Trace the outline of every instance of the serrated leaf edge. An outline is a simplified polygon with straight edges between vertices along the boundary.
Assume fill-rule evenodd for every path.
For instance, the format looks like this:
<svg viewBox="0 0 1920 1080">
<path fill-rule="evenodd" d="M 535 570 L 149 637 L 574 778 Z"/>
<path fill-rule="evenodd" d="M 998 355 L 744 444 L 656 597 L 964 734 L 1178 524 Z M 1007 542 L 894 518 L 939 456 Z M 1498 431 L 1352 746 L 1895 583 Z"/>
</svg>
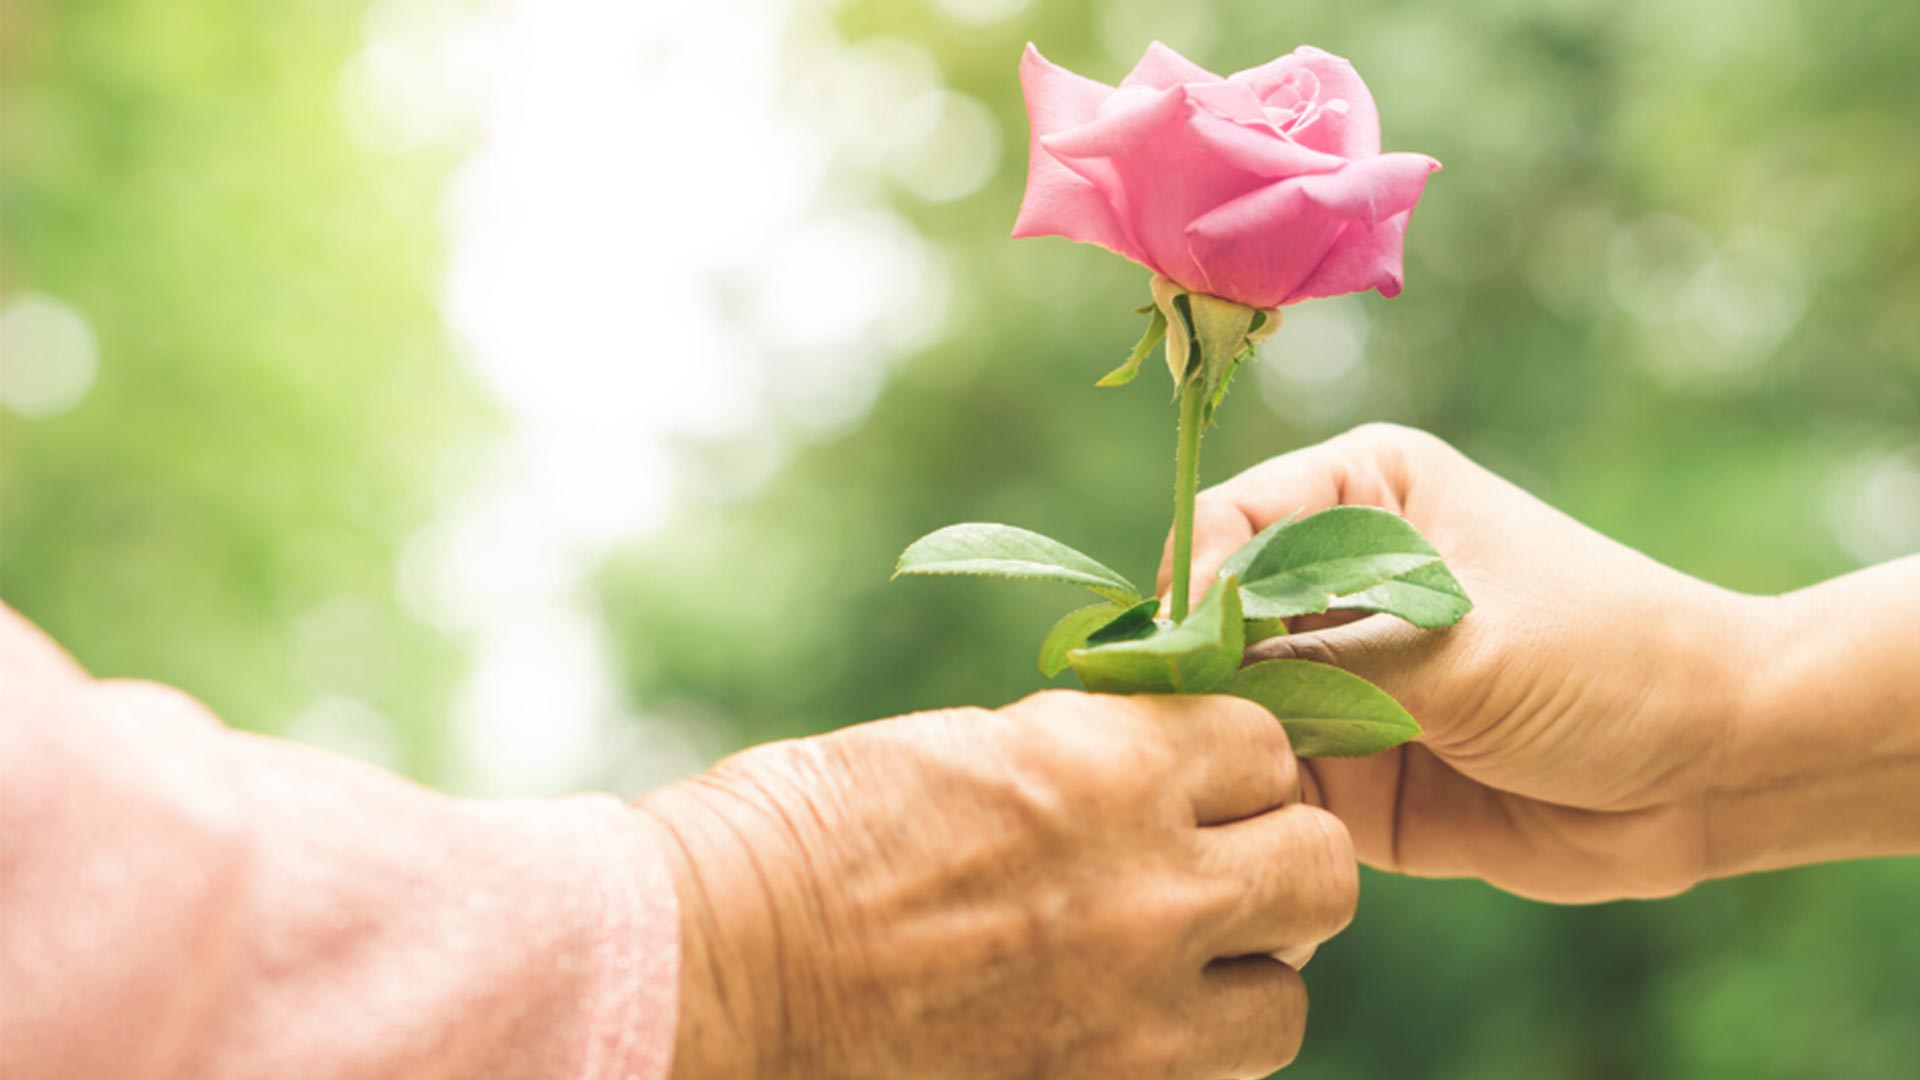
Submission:
<svg viewBox="0 0 1920 1080">
<path fill-rule="evenodd" d="M 1410 730 L 1400 740 L 1364 753 L 1338 752 L 1311 752 L 1296 744 L 1294 750 L 1301 757 L 1323 757 L 1354 758 L 1370 756 L 1401 746 L 1424 734 L 1424 728 L 1405 706 L 1379 686 L 1360 676 L 1337 666 L 1299 659 L 1281 659 L 1257 662 L 1239 670 L 1220 691 L 1252 701 L 1272 711 L 1266 702 L 1252 696 L 1235 692 L 1232 684 L 1246 672 L 1269 665 L 1307 665 L 1314 668 L 1337 673 L 1360 684 L 1392 705 Z M 1289 720 L 1330 725 L 1345 724 L 1379 727 L 1381 722 L 1338 716 L 1302 716 L 1281 717 L 1276 712 L 1275 719 L 1285 727 Z"/>
</svg>

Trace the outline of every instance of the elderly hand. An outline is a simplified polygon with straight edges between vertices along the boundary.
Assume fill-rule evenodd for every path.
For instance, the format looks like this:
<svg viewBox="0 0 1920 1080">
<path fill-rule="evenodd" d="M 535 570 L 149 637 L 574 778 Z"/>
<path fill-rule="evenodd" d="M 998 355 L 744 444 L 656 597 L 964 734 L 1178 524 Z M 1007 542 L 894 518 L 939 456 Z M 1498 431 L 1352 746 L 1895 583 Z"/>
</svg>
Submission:
<svg viewBox="0 0 1920 1080">
<path fill-rule="evenodd" d="M 1261 708 L 1231 697 L 1120 698 L 1052 690 L 997 711 L 964 709 L 913 715 L 749 750 L 642 803 L 666 833 L 683 905 L 683 1004 L 676 1077 L 1258 1077 L 1291 1061 L 1301 1040 L 1308 1000 L 1297 967 L 1353 916 L 1358 875 L 1347 833 L 1334 816 L 1300 802 L 1299 775 L 1280 726 Z"/>
</svg>

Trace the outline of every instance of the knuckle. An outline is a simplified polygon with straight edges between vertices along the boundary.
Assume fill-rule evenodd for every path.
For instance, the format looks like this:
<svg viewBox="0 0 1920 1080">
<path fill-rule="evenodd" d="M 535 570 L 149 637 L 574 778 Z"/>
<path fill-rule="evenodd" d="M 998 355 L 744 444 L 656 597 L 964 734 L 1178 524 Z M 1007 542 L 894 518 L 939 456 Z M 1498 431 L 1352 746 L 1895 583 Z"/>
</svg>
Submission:
<svg viewBox="0 0 1920 1080">
<path fill-rule="evenodd" d="M 1359 450 L 1363 458 L 1370 461 L 1381 475 L 1398 488 L 1404 488 L 1409 480 L 1418 475 L 1431 472 L 1462 458 L 1448 442 L 1425 430 L 1387 422 L 1372 422 L 1352 429 L 1347 436 Z"/>
<path fill-rule="evenodd" d="M 1227 1067 L 1233 1076 L 1262 1076 L 1292 1064 L 1301 1048 L 1306 1024 L 1307 990 L 1298 970 L 1281 961 L 1266 961 L 1259 972 L 1257 986 L 1252 985 L 1228 1022 L 1229 1028 L 1220 1032 L 1222 1048 L 1230 1050 L 1232 1063 Z"/>
<path fill-rule="evenodd" d="M 1000 710 L 1001 715 L 1016 722 L 1007 726 L 1008 735 L 1016 744 L 1044 757 L 1057 744 L 1086 729 L 1093 720 L 1096 710 L 1086 694 L 1075 691 L 1055 688 L 1035 692 Z"/>
<path fill-rule="evenodd" d="M 1302 790 L 1302 775 L 1298 760 L 1287 745 L 1283 734 L 1279 748 L 1271 753 L 1273 764 L 1271 775 L 1279 805 L 1290 805 L 1300 802 Z"/>
<path fill-rule="evenodd" d="M 1431 452 L 1448 447 L 1444 440 L 1422 429 L 1385 421 L 1371 421 L 1350 429 L 1345 438 L 1365 448 L 1413 455 Z"/>
<path fill-rule="evenodd" d="M 1063 688 L 1047 688 L 1028 694 L 1000 711 L 1026 719 L 1052 719 L 1057 717 L 1070 719 L 1082 713 L 1086 707 L 1086 694 Z"/>
<path fill-rule="evenodd" d="M 1292 758 L 1291 744 L 1284 727 L 1276 716 L 1264 706 L 1248 699 L 1227 696 L 1232 722 L 1257 751 L 1283 756 L 1290 762 Z"/>
<path fill-rule="evenodd" d="M 1227 720 L 1227 736 L 1222 745 L 1223 752 L 1248 755 L 1273 761 L 1274 771 L 1270 775 L 1284 797 L 1290 799 L 1298 787 L 1297 763 L 1284 727 L 1267 708 L 1251 700 L 1228 695 L 1213 695 L 1208 701 L 1216 702 Z"/>
<path fill-rule="evenodd" d="M 1271 740 L 1275 731 L 1281 730 L 1276 718 L 1268 709 L 1253 700 L 1226 693 L 1219 693 L 1206 696 L 1208 704 L 1219 711 L 1232 730 L 1245 733 L 1247 738 L 1264 741 Z"/>
<path fill-rule="evenodd" d="M 1220 487 L 1216 486 L 1200 491 L 1195 498 L 1196 533 L 1211 527 L 1245 521 L 1245 516 L 1230 493 Z"/>
<path fill-rule="evenodd" d="M 1107 741 L 1119 745 L 1137 747 L 1170 760 L 1173 748 L 1169 727 L 1180 721 L 1179 712 L 1186 701 L 1148 695 L 1088 695 L 1088 699 L 1100 719 L 1099 728 Z"/>
<path fill-rule="evenodd" d="M 1164 727 L 1145 699 L 1113 695 L 1098 695 L 1066 690 L 1049 690 L 1021 701 L 1047 722 L 1025 726 L 1013 752 L 1018 761 L 1031 770 L 1053 778 L 1083 801 L 1133 801 L 1131 797 L 1144 789 L 1159 790 L 1161 779 L 1175 770 L 1178 763 Z"/>
<path fill-rule="evenodd" d="M 933 722 L 955 728 L 964 728 L 978 725 L 991 719 L 994 715 L 992 710 L 976 706 L 958 706 L 933 711 L 922 715 L 929 718 Z"/>
<path fill-rule="evenodd" d="M 1292 811 L 1302 816 L 1304 826 L 1318 831 L 1322 839 L 1320 850 L 1325 863 L 1319 888 L 1314 891 L 1313 928 L 1321 940 L 1332 937 L 1350 924 L 1357 910 L 1360 886 L 1357 860 L 1351 836 L 1342 822 L 1332 814 L 1317 807 L 1301 806 Z"/>
<path fill-rule="evenodd" d="M 1122 695 L 1102 694 L 1052 687 L 1029 695 L 1006 709 L 1031 723 L 1045 737 L 1055 737 L 1073 741 L 1090 733 L 1106 738 L 1139 738 L 1146 734 L 1159 735 L 1155 710 L 1149 698 Z"/>
<path fill-rule="evenodd" d="M 1296 969 L 1281 964 L 1276 974 L 1275 987 L 1270 1006 L 1272 1012 L 1266 1019 L 1269 1036 L 1266 1048 L 1267 1058 L 1260 1066 L 1268 1072 L 1290 1066 L 1297 1057 L 1304 1039 L 1308 996 L 1304 980 Z"/>
<path fill-rule="evenodd" d="M 1291 745 L 1291 740 L 1283 724 L 1275 717 L 1269 714 L 1267 728 L 1262 731 L 1259 736 L 1262 749 L 1282 759 L 1287 769 L 1292 770 L 1297 769 L 1297 758 Z"/>
</svg>

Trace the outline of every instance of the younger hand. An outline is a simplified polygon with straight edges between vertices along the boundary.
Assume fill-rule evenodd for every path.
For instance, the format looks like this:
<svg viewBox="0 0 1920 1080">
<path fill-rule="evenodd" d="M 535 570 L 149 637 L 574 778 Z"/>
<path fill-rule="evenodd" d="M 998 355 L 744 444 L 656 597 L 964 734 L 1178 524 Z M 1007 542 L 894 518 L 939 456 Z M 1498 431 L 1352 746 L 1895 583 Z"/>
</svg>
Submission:
<svg viewBox="0 0 1920 1080">
<path fill-rule="evenodd" d="M 1421 431 L 1371 424 L 1330 441 L 1270 460 L 1200 495 L 1196 511 L 1195 596 L 1234 550 L 1261 529 L 1290 514 L 1349 504 L 1380 507 L 1403 515 L 1436 546 L 1477 606 L 1460 624 L 1442 632 L 1420 631 L 1388 616 L 1303 618 L 1297 634 L 1256 644 L 1249 659 L 1296 658 L 1335 664 L 1376 682 L 1403 703 L 1427 730 L 1416 743 L 1371 758 L 1307 762 L 1316 798 L 1348 824 L 1363 862 L 1422 876 L 1474 876 L 1521 895 L 1560 902 L 1677 894 L 1710 874 L 1705 799 L 1726 778 L 1720 758 L 1749 690 L 1745 675 L 1761 662 L 1751 628 L 1770 621 L 1760 598 L 1737 595 L 1674 571 L 1577 523 Z"/>
</svg>

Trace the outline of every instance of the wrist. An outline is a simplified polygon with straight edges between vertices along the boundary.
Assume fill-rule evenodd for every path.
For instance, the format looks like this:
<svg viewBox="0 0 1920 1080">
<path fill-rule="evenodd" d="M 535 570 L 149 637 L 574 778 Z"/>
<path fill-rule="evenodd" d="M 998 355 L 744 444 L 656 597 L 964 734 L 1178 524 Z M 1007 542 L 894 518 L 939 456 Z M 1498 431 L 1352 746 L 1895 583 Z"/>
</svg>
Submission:
<svg viewBox="0 0 1920 1080">
<path fill-rule="evenodd" d="M 1723 877 L 1831 860 L 1920 852 L 1920 720 L 1910 648 L 1900 644 L 1914 629 L 1900 583 L 1880 580 L 1878 571 L 1867 572 L 1779 597 L 1753 598 L 1748 623 L 1759 644 L 1744 655 L 1745 675 L 1741 704 L 1723 742 L 1718 780 L 1705 801 L 1708 877 Z"/>
<path fill-rule="evenodd" d="M 638 807 L 650 821 L 674 881 L 680 905 L 681 940 L 679 1010 L 672 1074 L 673 1080 L 725 1076 L 745 1080 L 776 1075 L 770 1064 L 783 1060 L 775 912 L 748 836 L 722 805 L 726 799 L 701 776 L 652 793 Z"/>
<path fill-rule="evenodd" d="M 1783 652 L 1780 629 L 1788 623 L 1787 596 L 1725 593 L 1724 614 L 1709 645 L 1718 656 L 1723 707 L 1714 725 L 1715 737 L 1705 756 L 1708 763 L 1699 797 L 1703 860 L 1703 882 L 1745 873 L 1745 829 L 1741 819 L 1757 792 L 1764 791 L 1779 778 L 1776 672 Z"/>
<path fill-rule="evenodd" d="M 1661 719 L 1648 730 L 1655 743 L 1646 752 L 1674 763 L 1634 801 L 1640 806 L 1659 809 L 1668 823 L 1666 843 L 1677 857 L 1669 890 L 1677 892 L 1723 875 L 1727 799 L 1755 783 L 1760 759 L 1751 748 L 1757 733 L 1766 731 L 1767 693 L 1755 677 L 1777 650 L 1771 638 L 1779 623 L 1778 597 L 1738 593 L 1688 579 L 1682 588 L 1668 591 L 1668 615 L 1645 630 L 1659 674 L 1645 685 Z"/>
</svg>

